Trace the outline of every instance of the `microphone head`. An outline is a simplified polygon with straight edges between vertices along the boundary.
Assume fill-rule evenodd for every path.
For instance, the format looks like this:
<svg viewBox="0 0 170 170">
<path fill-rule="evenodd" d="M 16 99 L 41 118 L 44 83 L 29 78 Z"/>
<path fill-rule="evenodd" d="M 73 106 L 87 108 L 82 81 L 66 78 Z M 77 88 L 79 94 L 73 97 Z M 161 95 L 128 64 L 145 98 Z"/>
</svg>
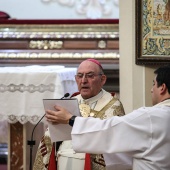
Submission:
<svg viewBox="0 0 170 170">
<path fill-rule="evenodd" d="M 68 94 L 67 92 L 64 96 L 65 98 L 70 96 L 69 92 Z"/>
</svg>

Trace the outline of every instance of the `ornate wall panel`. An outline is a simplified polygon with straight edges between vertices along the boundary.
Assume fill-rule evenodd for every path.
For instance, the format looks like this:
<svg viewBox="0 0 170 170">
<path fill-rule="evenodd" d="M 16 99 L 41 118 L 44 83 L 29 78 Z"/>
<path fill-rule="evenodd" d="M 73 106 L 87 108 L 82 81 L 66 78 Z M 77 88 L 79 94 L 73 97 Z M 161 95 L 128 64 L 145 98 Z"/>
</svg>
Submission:
<svg viewBox="0 0 170 170">
<path fill-rule="evenodd" d="M 72 20 L 66 21 L 60 20 L 48 22 L 39 20 L 40 21 L 30 20 L 5 20 L 0 22 L 0 62 L 4 64 L 9 64 L 16 63 L 14 64 L 37 63 L 42 64 L 57 63 L 63 60 L 70 62 L 70 60 L 84 59 L 87 58 L 95 58 L 103 60 L 113 60 L 117 61 L 119 57 L 118 43 L 119 39 L 118 24 L 118 20 Z"/>
<path fill-rule="evenodd" d="M 111 91 L 118 91 L 118 84 L 119 80 L 118 77 L 119 71 L 117 66 L 119 63 L 119 20 L 110 20 L 0 20 L 0 66 L 18 65 L 41 64 L 47 65 L 52 64 L 60 64 L 69 66 L 76 66 L 83 60 L 87 58 L 95 58 L 99 60 L 104 66 L 106 68 L 106 72 L 108 72 L 108 80 L 111 84 L 106 87 Z M 113 88 L 110 88 L 115 81 L 117 85 Z M 116 73 L 116 78 L 114 78 Z M 112 73 L 112 76 L 109 74 Z"/>
</svg>

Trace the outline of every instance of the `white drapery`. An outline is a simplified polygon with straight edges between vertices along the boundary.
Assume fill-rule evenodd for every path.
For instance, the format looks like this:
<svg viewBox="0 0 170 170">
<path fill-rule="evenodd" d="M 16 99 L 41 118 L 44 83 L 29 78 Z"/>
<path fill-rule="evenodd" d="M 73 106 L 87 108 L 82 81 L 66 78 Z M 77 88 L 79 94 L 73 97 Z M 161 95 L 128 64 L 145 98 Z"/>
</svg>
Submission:
<svg viewBox="0 0 170 170">
<path fill-rule="evenodd" d="M 36 124 L 44 114 L 43 99 L 58 99 L 62 97 L 66 93 L 71 93 L 77 92 L 77 86 L 74 77 L 76 73 L 77 69 L 75 68 L 66 68 L 63 66 L 43 66 L 33 65 L 35 66 L 15 67 L 1 67 L 0 70 L 0 121 L 6 121 L 10 123 L 16 123 L 18 120 L 22 124 L 29 122 L 33 124 Z"/>
</svg>

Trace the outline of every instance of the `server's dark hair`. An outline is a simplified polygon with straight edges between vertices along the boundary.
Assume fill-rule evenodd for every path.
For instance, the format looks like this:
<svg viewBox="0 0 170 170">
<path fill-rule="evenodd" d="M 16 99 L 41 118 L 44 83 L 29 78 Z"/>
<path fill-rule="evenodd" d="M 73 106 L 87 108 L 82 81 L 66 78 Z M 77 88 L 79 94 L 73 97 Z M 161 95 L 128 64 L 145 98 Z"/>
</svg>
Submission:
<svg viewBox="0 0 170 170">
<path fill-rule="evenodd" d="M 170 95 L 170 65 L 165 65 L 163 66 L 162 66 L 155 70 L 154 72 L 157 76 L 156 75 L 156 79 L 158 86 L 158 87 L 162 85 L 164 83 L 167 87 L 169 93 Z"/>
</svg>

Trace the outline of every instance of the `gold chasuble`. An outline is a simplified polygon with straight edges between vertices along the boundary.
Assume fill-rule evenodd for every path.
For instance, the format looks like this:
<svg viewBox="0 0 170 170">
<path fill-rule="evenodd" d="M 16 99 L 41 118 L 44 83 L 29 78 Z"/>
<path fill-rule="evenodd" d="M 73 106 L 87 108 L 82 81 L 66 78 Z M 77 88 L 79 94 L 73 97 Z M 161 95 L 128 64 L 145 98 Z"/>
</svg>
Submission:
<svg viewBox="0 0 170 170">
<path fill-rule="evenodd" d="M 124 111 L 123 107 L 121 103 L 114 95 L 109 93 L 102 89 L 100 93 L 96 96 L 86 100 L 82 99 L 82 98 L 80 94 L 74 97 L 78 99 L 80 111 L 82 116 L 85 117 L 91 117 L 103 119 L 109 118 L 113 116 L 122 116 L 124 115 Z M 58 151 L 56 158 L 56 161 L 58 158 L 58 161 L 57 170 L 101 170 L 105 170 L 105 162 L 102 154 L 90 154 L 90 158 L 88 163 L 87 159 L 86 159 L 89 154 L 77 153 L 76 153 L 72 150 L 73 153 L 69 153 L 72 148 L 71 141 L 63 141 Z M 55 170 L 50 168 L 48 168 L 49 164 L 50 154 L 51 156 L 52 148 L 53 144 L 51 143 L 50 136 L 48 129 L 47 130 L 42 138 L 42 139 L 39 146 L 34 164 L 33 170 Z M 75 159 L 80 162 L 80 166 L 79 167 L 79 163 L 75 165 L 74 164 L 74 169 L 72 167 L 68 166 L 64 166 L 62 165 L 66 163 L 61 161 L 62 160 L 66 159 L 67 156 L 70 162 L 70 159 Z M 61 158 L 63 157 L 64 159 Z M 72 164 L 74 163 L 73 161 Z"/>
</svg>

